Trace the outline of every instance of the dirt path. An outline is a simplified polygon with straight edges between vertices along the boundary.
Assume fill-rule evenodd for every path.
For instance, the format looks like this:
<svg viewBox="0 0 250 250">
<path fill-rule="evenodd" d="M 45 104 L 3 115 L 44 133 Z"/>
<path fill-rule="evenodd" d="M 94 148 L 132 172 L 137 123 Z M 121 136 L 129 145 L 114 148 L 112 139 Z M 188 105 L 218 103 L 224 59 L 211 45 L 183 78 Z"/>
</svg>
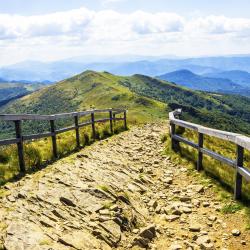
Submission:
<svg viewBox="0 0 250 250">
<path fill-rule="evenodd" d="M 113 249 L 137 249 L 141 248 L 158 249 L 250 249 L 249 233 L 244 230 L 244 215 L 240 213 L 226 216 L 220 212 L 222 205 L 213 190 L 212 185 L 201 185 L 195 178 L 190 176 L 185 166 L 176 166 L 169 161 L 169 157 L 162 154 L 164 146 L 160 140 L 160 135 L 168 130 L 166 126 L 151 124 L 125 132 L 104 141 L 98 142 L 76 154 L 61 160 L 41 171 L 25 177 L 21 181 L 4 186 L 5 194 L 0 200 L 0 241 L 5 248 L 10 250 L 35 249 Z M 238 229 L 233 233 L 240 236 L 232 236 L 232 229 Z"/>
</svg>

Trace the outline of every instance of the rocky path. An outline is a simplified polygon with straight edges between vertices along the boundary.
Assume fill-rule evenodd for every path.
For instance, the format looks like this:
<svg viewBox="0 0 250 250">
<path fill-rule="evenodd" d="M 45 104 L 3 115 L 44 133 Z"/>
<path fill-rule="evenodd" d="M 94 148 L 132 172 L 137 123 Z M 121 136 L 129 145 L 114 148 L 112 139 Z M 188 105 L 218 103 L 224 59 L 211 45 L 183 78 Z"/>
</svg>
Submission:
<svg viewBox="0 0 250 250">
<path fill-rule="evenodd" d="M 61 160 L 43 170 L 31 175 L 27 176 L 18 182 L 9 184 L 4 187 L 4 194 L 0 199 L 0 247 L 10 250 L 35 249 L 56 249 L 60 250 L 69 249 L 158 249 L 250 249 L 249 234 L 244 228 L 244 215 L 240 214 L 226 216 L 220 212 L 222 205 L 218 199 L 211 184 L 201 185 L 197 179 L 189 175 L 185 166 L 177 166 L 169 161 L 169 157 L 162 154 L 164 147 L 160 140 L 160 135 L 167 131 L 167 126 L 150 124 L 142 127 L 136 127 L 128 131 L 104 141 L 98 142 L 76 154 Z"/>
</svg>

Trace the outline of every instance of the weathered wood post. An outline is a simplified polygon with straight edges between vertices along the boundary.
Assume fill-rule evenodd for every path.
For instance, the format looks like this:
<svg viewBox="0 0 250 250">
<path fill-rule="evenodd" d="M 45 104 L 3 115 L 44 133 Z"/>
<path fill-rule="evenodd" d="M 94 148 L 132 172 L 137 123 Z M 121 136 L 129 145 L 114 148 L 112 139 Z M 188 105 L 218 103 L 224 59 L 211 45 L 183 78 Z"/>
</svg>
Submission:
<svg viewBox="0 0 250 250">
<path fill-rule="evenodd" d="M 202 133 L 198 133 L 198 155 L 197 166 L 197 170 L 200 171 L 203 169 L 203 163 L 202 165 L 203 157 L 203 153 L 199 150 L 203 148 L 204 136 Z"/>
<path fill-rule="evenodd" d="M 52 144 L 53 154 L 54 158 L 57 158 L 58 157 L 57 150 L 56 134 L 55 129 L 55 124 L 54 120 L 50 120 L 50 127 L 52 135 L 51 134 Z"/>
<path fill-rule="evenodd" d="M 116 125 L 116 121 L 115 118 L 116 120 L 116 115 L 117 114 L 113 113 L 113 120 L 114 126 Z"/>
<path fill-rule="evenodd" d="M 234 193 L 234 197 L 236 200 L 241 199 L 242 189 L 242 176 L 238 171 L 238 167 L 243 167 L 244 155 L 244 148 L 238 145 L 237 146 L 237 156 L 235 170 L 235 182 Z"/>
<path fill-rule="evenodd" d="M 112 135 L 114 133 L 113 128 L 113 117 L 112 112 L 113 114 L 112 110 L 109 111 L 110 125 L 110 131 Z"/>
<path fill-rule="evenodd" d="M 21 120 L 14 121 L 15 124 L 16 138 L 20 140 L 17 143 L 18 156 L 19 162 L 20 171 L 23 173 L 26 171 L 25 168 L 24 154 L 23 145 L 22 131 L 21 124 Z"/>
<path fill-rule="evenodd" d="M 91 114 L 91 120 L 92 124 L 91 122 L 92 128 L 93 139 L 95 140 L 96 138 L 95 124 L 95 120 L 94 113 L 93 111 Z"/>
<path fill-rule="evenodd" d="M 176 126 L 175 124 L 171 122 L 170 125 L 170 130 L 171 142 L 171 146 L 173 151 L 178 152 L 180 149 L 179 143 L 178 141 L 174 139 L 174 137 L 176 130 Z"/>
<path fill-rule="evenodd" d="M 124 114 L 124 128 L 127 129 L 127 111 L 125 109 Z"/>
<path fill-rule="evenodd" d="M 79 148 L 80 148 L 80 140 L 79 125 L 79 120 L 78 115 L 77 113 L 74 117 L 75 125 L 76 140 L 76 147 Z"/>
</svg>

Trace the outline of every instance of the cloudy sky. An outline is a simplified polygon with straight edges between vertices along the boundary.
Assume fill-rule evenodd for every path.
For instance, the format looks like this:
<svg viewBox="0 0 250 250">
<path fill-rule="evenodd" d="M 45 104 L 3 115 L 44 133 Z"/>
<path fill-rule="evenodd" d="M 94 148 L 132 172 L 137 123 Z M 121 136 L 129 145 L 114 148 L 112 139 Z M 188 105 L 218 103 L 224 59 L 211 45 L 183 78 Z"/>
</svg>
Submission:
<svg viewBox="0 0 250 250">
<path fill-rule="evenodd" d="M 26 60 L 55 60 L 82 55 L 114 55 L 125 54 L 148 55 L 166 55 L 189 56 L 235 54 L 250 54 L 250 0 L 212 0 L 208 1 L 194 0 L 73 0 L 0 0 L 0 66 Z"/>
</svg>

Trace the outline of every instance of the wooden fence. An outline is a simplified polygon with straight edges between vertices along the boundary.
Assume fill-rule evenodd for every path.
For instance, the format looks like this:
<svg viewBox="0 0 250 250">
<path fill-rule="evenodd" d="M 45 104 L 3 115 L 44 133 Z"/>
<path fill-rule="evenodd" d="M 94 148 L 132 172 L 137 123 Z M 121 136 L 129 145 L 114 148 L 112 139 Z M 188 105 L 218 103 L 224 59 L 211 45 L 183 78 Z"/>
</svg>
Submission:
<svg viewBox="0 0 250 250">
<path fill-rule="evenodd" d="M 4 114 L 0 115 L 0 120 L 5 121 L 9 121 L 14 122 L 15 128 L 16 138 L 3 140 L 0 140 L 0 146 L 15 144 L 17 145 L 18 155 L 19 164 L 21 172 L 25 172 L 24 150 L 23 145 L 24 141 L 29 141 L 35 139 L 39 139 L 47 137 L 51 137 L 52 141 L 52 147 L 54 159 L 58 157 L 57 148 L 57 141 L 56 137 L 57 135 L 68 131 L 75 130 L 76 136 L 76 145 L 78 149 L 80 146 L 80 137 L 79 128 L 86 126 L 91 125 L 94 140 L 96 137 L 96 133 L 95 124 L 98 123 L 110 122 L 110 130 L 113 134 L 113 122 L 118 121 L 124 121 L 124 126 L 126 130 L 127 126 L 127 119 L 126 115 L 127 111 L 124 109 L 104 109 L 102 110 L 91 110 L 79 112 L 65 113 L 50 115 L 43 115 L 21 114 L 23 115 Z M 22 121 L 31 121 L 29 120 L 38 121 L 48 121 L 50 124 L 50 132 L 34 134 L 27 135 L 23 135 L 22 130 Z M 67 127 L 59 129 L 56 129 L 56 120 L 66 118 L 72 118 L 74 121 L 74 126 Z M 107 113 L 108 117 L 106 118 L 96 120 L 94 115 L 98 113 Z M 90 120 L 86 121 L 88 122 L 79 123 L 79 118 L 82 117 L 90 115 Z M 116 116 L 119 114 L 123 114 L 123 117 L 119 118 Z"/>
<path fill-rule="evenodd" d="M 234 197 L 236 199 L 240 199 L 242 194 L 242 178 L 245 178 L 246 181 L 250 182 L 250 170 L 244 167 L 244 149 L 250 150 L 250 138 L 240 134 L 223 131 L 209 128 L 199 125 L 181 120 L 177 116 L 181 115 L 181 109 L 179 109 L 169 113 L 170 131 L 172 146 L 173 151 L 180 151 L 179 141 L 197 149 L 198 154 L 197 169 L 199 171 L 203 169 L 202 162 L 203 158 L 203 154 L 207 155 L 211 157 L 232 167 L 235 171 Z M 237 156 L 235 160 L 230 159 L 223 156 L 217 153 L 203 147 L 204 135 L 207 135 L 221 139 L 235 143 L 236 147 L 236 154 Z M 198 143 L 195 143 L 184 138 L 177 134 L 176 133 L 176 125 L 181 127 L 190 129 L 198 133 Z"/>
</svg>

